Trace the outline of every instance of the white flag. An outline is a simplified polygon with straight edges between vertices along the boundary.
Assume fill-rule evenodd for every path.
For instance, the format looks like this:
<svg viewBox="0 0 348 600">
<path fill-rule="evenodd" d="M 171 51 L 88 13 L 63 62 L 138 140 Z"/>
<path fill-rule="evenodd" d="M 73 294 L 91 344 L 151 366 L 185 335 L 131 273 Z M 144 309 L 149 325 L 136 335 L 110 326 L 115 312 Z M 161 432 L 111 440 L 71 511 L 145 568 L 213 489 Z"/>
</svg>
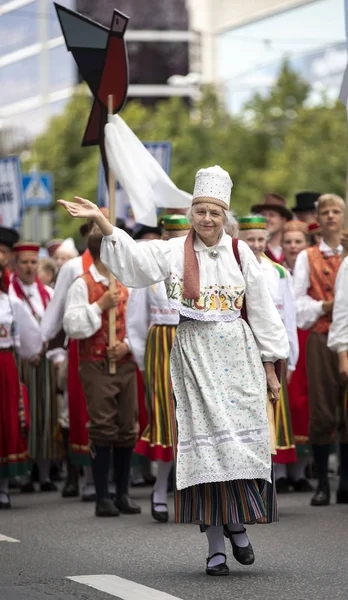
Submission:
<svg viewBox="0 0 348 600">
<path fill-rule="evenodd" d="M 149 152 L 133 132 L 118 115 L 109 116 L 109 121 L 105 127 L 105 145 L 108 163 L 116 178 L 128 196 L 136 222 L 149 226 L 157 226 L 157 208 L 190 208 L 192 200 L 192 195 L 178 189 L 156 160 Z"/>
</svg>

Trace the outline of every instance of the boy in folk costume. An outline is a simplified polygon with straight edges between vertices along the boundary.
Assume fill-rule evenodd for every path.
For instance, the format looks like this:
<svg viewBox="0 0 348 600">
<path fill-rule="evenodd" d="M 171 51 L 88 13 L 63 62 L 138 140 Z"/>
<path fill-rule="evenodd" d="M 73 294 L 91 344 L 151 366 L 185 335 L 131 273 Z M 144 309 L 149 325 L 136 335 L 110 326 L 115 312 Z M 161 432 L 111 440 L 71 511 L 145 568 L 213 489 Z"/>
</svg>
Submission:
<svg viewBox="0 0 348 600">
<path fill-rule="evenodd" d="M 30 419 L 29 450 L 31 458 L 36 461 L 38 465 L 41 491 L 57 491 L 56 485 L 49 479 L 50 461 L 58 459 L 58 453 L 56 439 L 57 417 L 57 401 L 54 368 L 52 363 L 46 358 L 45 353 L 39 353 L 33 361 L 22 364 L 23 380 L 28 390 L 30 409 Z M 9 291 L 10 298 L 19 298 L 23 303 L 28 314 L 40 322 L 53 294 L 53 289 L 43 285 L 38 278 L 38 255 L 40 247 L 38 243 L 27 242 L 18 242 L 13 247 L 16 256 L 15 261 L 16 270 L 11 280 Z M 22 492 L 33 492 L 34 488 L 32 482 L 27 482 L 22 487 Z"/>
<path fill-rule="evenodd" d="M 293 436 L 287 386 L 296 367 L 299 352 L 296 325 L 296 307 L 291 275 L 284 267 L 272 261 L 264 254 L 267 236 L 266 231 L 267 222 L 265 217 L 259 216 L 249 216 L 239 219 L 240 239 L 246 242 L 257 258 L 265 277 L 270 294 L 285 326 L 289 341 L 290 351 L 288 363 L 283 369 L 282 375 L 280 401 L 276 404 L 275 414 L 277 453 L 273 458 L 275 465 L 275 472 L 276 488 L 278 493 L 284 493 L 289 491 L 286 465 L 296 463 L 296 451 Z"/>
<path fill-rule="evenodd" d="M 118 516 L 120 512 L 131 514 L 140 513 L 140 507 L 129 497 L 128 492 L 132 453 L 138 437 L 137 404 L 137 388 L 136 365 L 131 355 L 126 336 L 125 324 L 128 290 L 118 282 L 116 292 L 109 292 L 109 272 L 100 260 L 100 250 L 102 234 L 98 228 L 93 228 L 88 239 L 88 247 L 94 262 L 86 273 L 77 279 L 70 288 L 64 315 L 63 326 L 66 333 L 71 338 L 79 340 L 79 373 L 85 396 L 89 418 L 88 428 L 93 475 L 96 489 L 96 516 Z M 109 310 L 116 307 L 116 343 L 114 347 L 109 347 L 108 338 L 108 322 Z M 115 504 L 110 498 L 108 492 L 108 478 L 111 449 L 113 453 L 113 459 L 116 490 Z M 109 371 L 109 360 L 117 360 L 117 373 L 112 375 Z"/>
<path fill-rule="evenodd" d="M 157 461 L 157 474 L 156 481 L 151 499 L 151 510 L 153 518 L 159 522 L 168 522 L 167 492 L 168 488 L 168 480 L 173 464 L 172 441 L 170 422 L 170 413 L 172 389 L 170 374 L 170 354 L 179 320 L 179 315 L 178 311 L 170 307 L 164 282 L 144 288 L 132 290 L 127 312 L 127 332 L 131 347 L 140 370 L 144 373 L 148 418 L 148 423 L 136 447 L 136 452 L 145 455 L 152 461 Z M 173 214 L 163 216 L 164 238 L 171 239 L 177 237 L 186 236 L 191 226 L 184 215 Z"/>
<path fill-rule="evenodd" d="M 268 237 L 265 255 L 273 261 L 279 264 L 283 264 L 284 256 L 282 245 L 283 230 L 286 223 L 292 219 L 292 213 L 286 206 L 286 201 L 284 197 L 275 193 L 269 193 L 264 196 L 264 203 L 255 205 L 251 207 L 251 212 L 256 215 L 260 214 L 266 218 L 267 224 L 267 229 Z"/>
<path fill-rule="evenodd" d="M 339 431 L 341 471 L 346 472 L 348 464 L 348 433 L 343 415 L 344 389 L 340 379 L 338 357 L 327 348 L 327 341 L 332 319 L 332 314 L 336 276 L 341 263 L 342 248 L 340 241 L 343 223 L 345 204 L 342 198 L 334 194 L 324 194 L 317 201 L 317 216 L 321 229 L 323 238 L 321 242 L 301 252 L 297 258 L 294 274 L 294 284 L 297 303 L 297 323 L 299 328 L 310 330 L 307 345 L 307 372 L 309 392 L 310 421 L 309 436 L 313 451 L 318 478 L 317 490 L 311 502 L 312 506 L 321 506 L 330 504 L 330 490 L 328 478 L 328 462 L 331 444 L 335 439 L 336 431 Z M 337 493 L 337 502 L 348 502 L 348 492 L 341 479 L 341 485 Z M 340 416 L 337 422 L 337 412 Z"/>
</svg>

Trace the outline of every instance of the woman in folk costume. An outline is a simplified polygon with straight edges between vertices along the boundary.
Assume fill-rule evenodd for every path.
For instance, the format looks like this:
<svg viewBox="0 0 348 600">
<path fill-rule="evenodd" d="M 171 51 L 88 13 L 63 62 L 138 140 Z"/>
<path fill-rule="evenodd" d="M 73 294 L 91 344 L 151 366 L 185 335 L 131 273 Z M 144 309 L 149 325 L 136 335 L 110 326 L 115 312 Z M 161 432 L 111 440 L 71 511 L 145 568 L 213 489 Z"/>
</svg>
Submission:
<svg viewBox="0 0 348 600">
<path fill-rule="evenodd" d="M 10 299 L 5 285 L 5 263 L 4 256 L 0 251 L 0 509 L 7 509 L 11 507 L 9 495 L 9 478 L 21 476 L 27 473 L 30 465 L 27 440 L 29 420 L 29 410 L 26 389 L 20 383 L 15 357 L 17 351 L 22 359 L 35 359 L 42 349 L 42 339 L 40 329 L 36 320 L 28 314 L 21 300 L 16 297 Z"/>
<path fill-rule="evenodd" d="M 29 363 L 25 360 L 22 364 L 23 380 L 27 388 L 30 406 L 30 417 L 29 452 L 32 459 L 38 463 L 41 492 L 57 491 L 56 485 L 50 480 L 50 461 L 58 459 L 58 453 L 56 436 L 57 430 L 57 400 L 54 367 L 44 354 L 37 357 L 36 363 Z M 9 291 L 10 299 L 17 298 L 22 300 L 29 318 L 35 318 L 39 324 L 53 294 L 52 288 L 43 285 L 38 278 L 38 256 L 40 245 L 30 242 L 19 242 L 13 246 L 16 257 L 15 262 L 16 270 L 10 284 Z M 33 482 L 28 481 L 21 488 L 23 492 L 34 492 Z"/>
<path fill-rule="evenodd" d="M 273 458 L 275 465 L 276 488 L 278 493 L 283 493 L 289 491 L 286 465 L 296 463 L 296 451 L 293 437 L 287 387 L 287 383 L 289 382 L 296 367 L 299 352 L 296 325 L 296 305 L 291 276 L 285 268 L 266 257 L 264 253 L 266 247 L 267 237 L 266 227 L 267 223 L 265 217 L 257 216 L 247 216 L 239 220 L 240 234 L 240 239 L 246 242 L 255 255 L 260 265 L 265 277 L 270 294 L 285 326 L 289 341 L 290 351 L 288 364 L 283 363 L 280 399 L 276 406 L 275 415 L 277 443 L 277 454 Z"/>
<path fill-rule="evenodd" d="M 295 492 L 309 492 L 313 490 L 312 486 L 306 477 L 306 467 L 308 463 L 308 458 L 310 454 L 309 437 L 309 407 L 307 373 L 306 364 L 306 349 L 309 330 L 297 329 L 298 340 L 299 344 L 299 356 L 295 370 L 288 385 L 289 400 L 293 431 L 297 457 L 296 462 L 289 471 L 292 486 Z M 283 241 L 283 247 L 285 258 L 284 266 L 293 274 L 297 257 L 300 252 L 308 247 L 309 243 L 309 231 L 308 224 L 298 220 L 288 221 L 284 228 Z"/>
<path fill-rule="evenodd" d="M 226 561 L 224 535 L 231 541 L 235 558 L 244 565 L 254 563 L 254 554 L 243 523 L 272 522 L 278 518 L 271 473 L 272 467 L 269 428 L 266 407 L 267 385 L 273 393 L 275 401 L 279 399 L 279 385 L 273 363 L 288 356 L 289 348 L 286 332 L 268 291 L 260 266 L 246 244 L 231 239 L 223 230 L 233 217 L 228 213 L 232 183 L 227 172 L 216 166 L 197 172 L 190 219 L 193 226 L 188 236 L 167 241 L 154 241 L 138 244 L 98 214 L 92 202 L 77 198 L 77 204 L 59 200 L 72 216 L 90 216 L 98 223 L 104 234 L 101 259 L 126 286 L 142 287 L 165 281 L 171 308 L 179 310 L 180 320 L 171 355 L 171 372 L 176 409 L 173 425 L 176 477 L 176 521 L 182 523 L 197 523 L 206 532 L 209 545 L 206 573 L 210 575 L 227 575 L 229 571 Z M 250 327 L 240 318 L 245 294 Z"/>
<path fill-rule="evenodd" d="M 160 282 L 149 287 L 133 290 L 127 308 L 127 333 L 131 348 L 139 368 L 143 372 L 145 381 L 148 418 L 148 423 L 134 451 L 146 456 L 152 461 L 157 461 L 156 481 L 151 499 L 151 510 L 153 518 L 159 522 L 168 522 L 167 492 L 168 488 L 168 480 L 172 467 L 173 456 L 172 449 L 172 439 L 170 421 L 170 412 L 172 389 L 170 375 L 170 354 L 177 326 L 179 322 L 179 315 L 178 310 L 170 307 L 164 282 Z M 190 225 L 185 216 L 173 214 L 163 216 L 164 236 L 169 239 L 183 236 L 187 236 Z"/>
<path fill-rule="evenodd" d="M 0 226 L 0 251 L 2 254 L 2 261 L 4 268 L 3 282 L 3 286 L 8 290 L 10 282 L 10 277 L 13 266 L 14 255 L 13 250 L 13 246 L 19 239 L 19 235 L 17 231 L 13 229 L 5 227 Z"/>
</svg>

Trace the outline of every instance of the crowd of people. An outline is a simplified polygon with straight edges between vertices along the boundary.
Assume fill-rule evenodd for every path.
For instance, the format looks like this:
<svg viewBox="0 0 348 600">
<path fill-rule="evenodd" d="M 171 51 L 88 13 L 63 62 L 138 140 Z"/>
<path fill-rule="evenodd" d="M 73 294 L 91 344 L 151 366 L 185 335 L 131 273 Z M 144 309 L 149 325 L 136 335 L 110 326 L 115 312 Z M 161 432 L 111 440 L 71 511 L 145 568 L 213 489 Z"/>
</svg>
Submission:
<svg viewBox="0 0 348 600">
<path fill-rule="evenodd" d="M 232 183 L 229 175 L 218 166 L 197 171 L 192 204 L 188 212 L 171 210 L 160 216 L 157 227 L 139 226 L 131 233 L 119 218 L 115 226 L 109 222 L 107 210 L 79 197 L 74 203 L 59 201 L 72 216 L 86 219 L 80 230 L 87 246 L 79 254 L 72 240 L 53 240 L 45 246 L 50 258 L 42 258 L 40 244 L 22 241 L 15 230 L 0 228 L 0 509 L 10 508 L 9 482 L 19 481 L 21 494 L 35 491 L 32 472 L 35 463 L 41 492 L 58 491 L 51 476 L 53 464 L 65 461 L 67 476 L 61 491 L 63 498 L 78 497 L 82 469 L 85 476 L 81 499 L 94 502 L 96 517 L 113 517 L 142 511 L 130 494 L 131 468 L 137 454 L 156 464 L 156 478 L 150 498 L 152 518 L 163 524 L 169 520 L 167 493 L 174 475 L 175 522 L 199 524 L 208 541 L 207 575 L 228 575 L 225 540 L 230 540 L 234 559 L 247 566 L 256 559 L 244 525 L 278 521 L 277 493 L 313 492 L 311 506 L 330 505 L 329 457 L 337 452 L 339 479 L 336 502 L 348 504 L 348 307 L 348 258 L 342 259 L 348 236 L 343 234 L 345 202 L 333 193 L 298 192 L 295 206 L 288 208 L 284 197 L 272 192 L 237 220 L 230 211 Z M 315 491 L 310 479 L 318 480 Z"/>
</svg>

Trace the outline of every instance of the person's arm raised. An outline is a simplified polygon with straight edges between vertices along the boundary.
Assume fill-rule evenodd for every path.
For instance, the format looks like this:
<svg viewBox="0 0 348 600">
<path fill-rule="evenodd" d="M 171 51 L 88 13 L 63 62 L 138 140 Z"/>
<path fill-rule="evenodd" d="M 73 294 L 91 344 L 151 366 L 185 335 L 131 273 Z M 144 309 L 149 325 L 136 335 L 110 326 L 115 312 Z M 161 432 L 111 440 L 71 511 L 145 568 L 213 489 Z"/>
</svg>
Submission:
<svg viewBox="0 0 348 600">
<path fill-rule="evenodd" d="M 75 218 L 93 219 L 93 220 L 101 230 L 104 236 L 110 235 L 114 228 L 108 220 L 99 209 L 97 205 L 86 199 L 75 196 L 74 198 L 75 202 L 69 202 L 62 199 L 57 200 L 58 204 L 64 207 L 71 216 Z"/>
</svg>

